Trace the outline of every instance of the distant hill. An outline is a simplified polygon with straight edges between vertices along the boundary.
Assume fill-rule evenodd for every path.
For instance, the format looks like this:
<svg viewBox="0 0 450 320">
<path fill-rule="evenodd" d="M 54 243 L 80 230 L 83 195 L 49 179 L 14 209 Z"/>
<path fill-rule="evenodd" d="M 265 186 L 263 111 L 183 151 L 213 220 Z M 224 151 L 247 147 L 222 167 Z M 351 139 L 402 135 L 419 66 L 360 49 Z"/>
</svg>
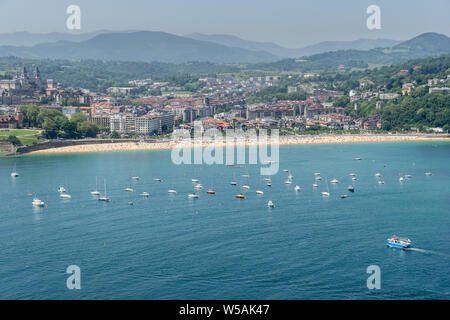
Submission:
<svg viewBox="0 0 450 320">
<path fill-rule="evenodd" d="M 344 50 L 370 50 L 376 48 L 380 48 L 391 47 L 400 43 L 401 41 L 386 39 L 361 39 L 350 41 L 328 41 L 300 48 L 286 48 L 270 42 L 258 42 L 245 40 L 235 36 L 219 34 L 209 35 L 197 33 L 193 33 L 185 36 L 193 39 L 212 42 L 232 47 L 237 47 L 252 50 L 266 51 L 281 58 L 294 58 L 333 51 Z"/>
<path fill-rule="evenodd" d="M 272 70 L 297 71 L 330 70 L 342 65 L 346 68 L 366 68 L 370 64 L 386 65 L 404 62 L 413 59 L 423 58 L 450 53 L 450 38 L 445 35 L 434 33 L 425 33 L 389 48 L 377 48 L 369 50 L 341 50 L 305 56 L 298 59 L 285 59 L 275 62 L 255 65 L 256 69 Z"/>
<path fill-rule="evenodd" d="M 263 51 L 254 51 L 220 45 L 215 43 L 186 38 L 163 32 L 140 31 L 138 32 L 114 33 L 105 33 L 97 35 L 89 39 L 78 42 L 62 40 L 51 43 L 42 43 L 30 47 L 20 46 L 0 46 L 0 56 L 14 56 L 26 58 L 76 59 L 93 59 L 127 61 L 143 61 L 150 62 L 155 61 L 175 63 L 181 63 L 191 61 L 207 61 L 217 63 L 249 63 L 275 61 L 278 57 Z"/>
<path fill-rule="evenodd" d="M 345 42 L 335 41 L 325 42 L 299 49 L 291 49 L 282 47 L 272 43 L 254 42 L 243 40 L 237 37 L 225 35 L 212 36 L 193 34 L 197 39 L 179 36 L 163 32 L 141 31 L 131 31 L 110 33 L 105 31 L 97 31 L 101 34 L 69 35 L 71 41 L 65 40 L 37 44 L 33 46 L 0 46 L 0 57 L 14 56 L 31 59 L 57 59 L 84 60 L 88 59 L 114 61 L 129 61 L 183 63 L 193 61 L 232 64 L 260 64 L 268 68 L 283 70 L 295 70 L 302 63 L 301 70 L 323 69 L 343 64 L 347 67 L 365 67 L 369 64 L 388 64 L 397 63 L 412 59 L 438 55 L 450 52 L 450 38 L 445 35 L 434 33 L 425 33 L 406 41 L 398 43 L 394 40 L 382 39 L 373 40 L 363 39 Z M 290 58 L 277 62 L 287 56 L 296 58 Z M 86 40 L 82 37 L 91 37 Z"/>
<path fill-rule="evenodd" d="M 43 33 L 19 32 L 5 33 L 0 34 L 0 46 L 26 46 L 28 47 L 44 43 L 50 43 L 63 40 L 69 41 L 78 42 L 84 41 L 92 38 L 100 34 L 108 33 L 112 33 L 115 31 L 103 30 L 93 32 L 85 33 L 76 34 L 78 33 L 63 33 L 61 32 Z M 122 31 L 125 32 L 132 32 L 130 31 Z"/>
</svg>

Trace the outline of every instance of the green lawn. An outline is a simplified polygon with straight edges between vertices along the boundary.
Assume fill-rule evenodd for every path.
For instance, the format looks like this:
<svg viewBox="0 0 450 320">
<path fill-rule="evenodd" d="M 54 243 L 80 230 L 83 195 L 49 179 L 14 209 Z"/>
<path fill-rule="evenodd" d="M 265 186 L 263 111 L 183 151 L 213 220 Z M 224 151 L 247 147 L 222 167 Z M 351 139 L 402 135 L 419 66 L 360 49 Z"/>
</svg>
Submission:
<svg viewBox="0 0 450 320">
<path fill-rule="evenodd" d="M 16 129 L 10 129 L 12 130 L 4 131 L 0 131 L 0 140 L 7 140 L 10 135 L 15 136 L 21 141 L 22 145 L 27 146 L 40 143 L 41 142 L 38 138 L 40 134 L 40 130 L 17 129 Z"/>
</svg>

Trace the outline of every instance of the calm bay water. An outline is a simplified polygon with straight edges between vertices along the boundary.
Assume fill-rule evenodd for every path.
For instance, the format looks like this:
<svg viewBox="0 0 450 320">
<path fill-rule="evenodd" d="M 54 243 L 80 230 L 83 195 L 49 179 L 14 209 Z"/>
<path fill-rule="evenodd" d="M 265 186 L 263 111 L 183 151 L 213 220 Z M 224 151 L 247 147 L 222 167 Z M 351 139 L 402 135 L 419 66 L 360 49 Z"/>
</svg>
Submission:
<svg viewBox="0 0 450 320">
<path fill-rule="evenodd" d="M 272 188 L 267 187 L 257 165 L 234 168 L 228 166 L 172 165 L 169 151 L 160 151 L 61 155 L 32 155 L 15 158 L 0 157 L 0 299 L 450 299 L 450 151 L 450 143 L 422 143 L 280 146 L 280 171 L 272 180 Z M 81 267 L 81 290 L 67 290 L 65 270 L 70 264 Z M 410 238 L 416 250 L 399 250 L 386 247 L 385 239 L 393 234 Z M 369 290 L 366 286 L 368 265 L 378 265 L 381 269 L 381 290 Z M 103 204 L 89 194 L 95 187 L 95 176 L 99 179 L 99 190 L 103 193 L 103 178 L 107 180 L 108 195 L 113 202 Z M 186 195 L 194 190 L 191 178 L 199 178 L 203 186 L 199 199 L 188 199 Z M 324 178 L 341 180 L 339 185 L 329 184 L 331 198 L 323 198 L 319 192 L 328 190 Z M 57 188 L 62 184 L 74 198 L 68 200 L 60 200 Z M 35 210 L 31 204 L 34 193 L 49 206 Z M 284 185 L 287 174 L 281 169 L 289 169 L 294 177 L 293 185 Z M 346 199 L 340 198 L 351 183 L 357 191 Z M 323 179 L 314 191 L 314 172 L 321 172 Z M 411 179 L 399 184 L 399 173 L 414 175 Z M 380 172 L 386 184 L 380 186 L 373 175 Z M 9 176 L 15 165 L 20 175 L 17 179 Z M 234 195 L 243 192 L 248 196 L 245 200 L 234 199 Z M 348 173 L 358 174 L 359 181 L 351 181 Z M 128 193 L 123 190 L 131 184 L 137 192 Z M 208 187 L 214 187 L 216 195 L 206 195 Z M 277 207 L 268 210 L 267 200 L 272 200 Z M 149 199 L 138 196 L 143 190 L 150 193 Z M 241 184 L 249 184 L 252 190 L 242 191 Z M 261 198 L 254 193 L 257 189 L 266 192 Z M 177 195 L 168 195 L 168 189 L 177 189 Z M 302 186 L 299 194 L 294 191 L 294 185 Z M 141 180 L 131 181 L 131 176 L 139 176 Z M 229 185 L 232 180 L 238 181 L 238 186 Z M 156 177 L 163 178 L 163 182 L 152 181 Z M 424 176 L 427 171 L 433 172 L 434 176 Z M 248 172 L 250 179 L 240 177 Z"/>
</svg>

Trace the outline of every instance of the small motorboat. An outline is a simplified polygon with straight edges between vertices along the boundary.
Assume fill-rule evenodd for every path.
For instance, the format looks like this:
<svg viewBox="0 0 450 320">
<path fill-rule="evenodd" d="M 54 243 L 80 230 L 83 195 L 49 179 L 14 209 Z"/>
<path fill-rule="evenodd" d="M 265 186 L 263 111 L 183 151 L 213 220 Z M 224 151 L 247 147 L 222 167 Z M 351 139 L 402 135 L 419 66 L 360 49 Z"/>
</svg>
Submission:
<svg viewBox="0 0 450 320">
<path fill-rule="evenodd" d="M 323 197 L 330 197 L 330 193 L 328 192 L 323 192 L 321 193 Z"/>
<path fill-rule="evenodd" d="M 292 184 L 292 181 L 291 180 L 287 180 L 286 179 L 285 184 Z"/>
<path fill-rule="evenodd" d="M 199 198 L 199 195 L 195 194 L 188 194 L 188 198 Z"/>
<path fill-rule="evenodd" d="M 243 185 L 242 188 L 246 189 L 250 189 L 250 186 L 246 185 Z"/>
<path fill-rule="evenodd" d="M 215 191 L 210 189 L 210 190 L 207 191 L 207 194 L 216 194 L 216 192 Z"/>
<path fill-rule="evenodd" d="M 300 191 L 301 190 L 300 186 L 296 185 L 294 189 L 296 192 Z"/>
<path fill-rule="evenodd" d="M 11 175 L 11 177 L 16 178 L 14 177 L 19 177 L 19 173 L 15 172 L 12 172 Z"/>
<path fill-rule="evenodd" d="M 351 192 L 355 192 L 355 190 L 353 186 L 348 186 L 347 190 Z"/>
<path fill-rule="evenodd" d="M 148 197 L 151 195 L 147 192 L 142 192 L 140 195 L 144 197 Z"/>
<path fill-rule="evenodd" d="M 197 179 L 192 179 L 190 180 L 194 183 L 198 183 L 200 181 Z"/>
<path fill-rule="evenodd" d="M 274 204 L 270 199 L 267 204 L 267 205 L 269 208 L 273 208 L 276 206 Z"/>
<path fill-rule="evenodd" d="M 353 182 L 354 181 L 359 180 L 355 177 L 352 177 Z"/>
<path fill-rule="evenodd" d="M 314 183 L 313 186 L 315 188 L 319 187 L 318 186 L 318 184 Z"/>
<path fill-rule="evenodd" d="M 199 190 L 203 188 L 201 184 L 196 184 L 194 188 Z"/>
<path fill-rule="evenodd" d="M 353 177 L 357 175 L 354 173 L 351 173 L 348 175 Z"/>
<path fill-rule="evenodd" d="M 66 191 L 66 189 L 65 188 L 61 186 L 61 187 L 58 188 L 58 192 L 61 193 L 67 192 Z"/>
<path fill-rule="evenodd" d="M 403 182 L 404 180 L 403 176 L 402 178 L 401 176 L 399 179 L 399 182 Z"/>
<path fill-rule="evenodd" d="M 130 201 L 129 203 L 128 201 L 128 205 L 134 205 L 134 203 Z"/>
<path fill-rule="evenodd" d="M 321 176 L 317 176 L 316 175 L 315 180 L 322 180 L 322 177 Z"/>
<path fill-rule="evenodd" d="M 406 238 L 401 238 L 395 235 L 390 238 L 388 238 L 386 242 L 389 247 L 402 248 L 402 249 L 407 248 L 409 248 L 411 245 L 411 240 Z"/>
<path fill-rule="evenodd" d="M 257 190 L 256 189 L 256 194 L 261 195 L 265 194 L 264 193 L 263 191 Z"/>
<path fill-rule="evenodd" d="M 231 184 L 229 185 L 233 185 L 236 186 L 237 184 L 237 182 L 233 181 L 229 183 Z"/>
<path fill-rule="evenodd" d="M 247 174 L 243 174 L 245 175 L 243 175 L 241 176 L 245 178 L 249 178 L 251 177 Z"/>
<path fill-rule="evenodd" d="M 376 173 L 375 176 L 377 178 L 379 178 L 383 176 L 379 173 Z"/>
<path fill-rule="evenodd" d="M 136 190 L 132 189 L 134 188 L 128 187 L 124 189 L 126 192 L 133 192 Z"/>
<path fill-rule="evenodd" d="M 316 176 L 320 176 L 320 173 L 319 172 L 315 172 L 314 175 Z"/>
<path fill-rule="evenodd" d="M 73 198 L 70 196 L 72 195 L 70 195 L 66 193 L 61 193 L 60 196 L 60 198 L 69 199 Z"/>
<path fill-rule="evenodd" d="M 335 184 L 339 183 L 340 182 L 336 179 L 334 179 L 330 181 L 330 183 Z"/>
<path fill-rule="evenodd" d="M 35 197 L 32 202 L 32 205 L 36 207 L 41 207 L 45 206 L 45 203 L 41 200 L 36 197 Z"/>
<path fill-rule="evenodd" d="M 134 180 L 138 180 L 141 178 L 138 176 L 133 176 L 132 179 Z"/>
<path fill-rule="evenodd" d="M 162 179 L 160 178 L 153 178 L 153 182 L 154 181 L 162 182 Z"/>
<path fill-rule="evenodd" d="M 340 196 L 342 199 L 343 197 L 343 199 L 348 197 L 348 195 L 344 194 Z"/>
<path fill-rule="evenodd" d="M 171 189 L 167 191 L 169 192 L 167 193 L 173 194 L 177 193 L 177 191 L 172 189 Z"/>
<path fill-rule="evenodd" d="M 288 175 L 287 179 L 288 178 L 290 180 L 291 180 L 295 177 L 292 175 Z"/>
<path fill-rule="evenodd" d="M 271 178 L 267 177 L 263 179 L 266 181 L 271 181 Z"/>
<path fill-rule="evenodd" d="M 358 161 L 363 159 L 359 157 L 355 157 L 357 158 L 354 158 L 354 160 L 358 160 Z"/>
<path fill-rule="evenodd" d="M 425 172 L 425 175 L 427 176 L 431 176 L 434 174 L 430 172 Z"/>
<path fill-rule="evenodd" d="M 385 184 L 385 181 L 379 180 L 381 181 L 378 181 L 379 184 Z"/>
<path fill-rule="evenodd" d="M 289 172 L 289 170 L 287 169 L 283 169 L 283 172 Z"/>
<path fill-rule="evenodd" d="M 269 187 L 273 186 L 272 185 L 271 182 L 268 182 L 267 185 Z"/>
<path fill-rule="evenodd" d="M 241 199 L 245 199 L 245 196 L 241 194 L 239 194 L 235 196 L 236 198 Z"/>
<path fill-rule="evenodd" d="M 405 178 L 409 179 L 413 177 L 411 176 L 413 175 L 407 174 L 406 173 Z"/>
</svg>

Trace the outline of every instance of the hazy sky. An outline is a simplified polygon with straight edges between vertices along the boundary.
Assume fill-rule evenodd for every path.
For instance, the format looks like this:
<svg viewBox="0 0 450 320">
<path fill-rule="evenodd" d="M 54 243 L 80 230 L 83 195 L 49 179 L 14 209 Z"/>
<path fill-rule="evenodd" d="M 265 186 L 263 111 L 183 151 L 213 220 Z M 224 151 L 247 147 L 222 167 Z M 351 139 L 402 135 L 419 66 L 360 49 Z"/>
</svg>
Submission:
<svg viewBox="0 0 450 320">
<path fill-rule="evenodd" d="M 232 34 L 248 40 L 268 41 L 291 47 L 299 47 L 327 40 L 352 40 L 360 38 L 388 38 L 401 40 L 408 39 L 421 33 L 433 31 L 450 35 L 450 0 L 288 0 L 120 0 L 0 0 L 0 33 L 27 31 L 40 33 L 55 32 L 74 32 L 66 29 L 65 22 L 67 18 L 66 9 L 71 4 L 79 5 L 81 9 L 81 32 L 88 32 L 102 29 L 115 30 L 128 30 L 132 29 L 162 31 L 182 35 L 195 32 L 210 34 Z M 368 30 L 366 26 L 366 8 L 373 4 L 381 7 L 381 30 Z"/>
</svg>

